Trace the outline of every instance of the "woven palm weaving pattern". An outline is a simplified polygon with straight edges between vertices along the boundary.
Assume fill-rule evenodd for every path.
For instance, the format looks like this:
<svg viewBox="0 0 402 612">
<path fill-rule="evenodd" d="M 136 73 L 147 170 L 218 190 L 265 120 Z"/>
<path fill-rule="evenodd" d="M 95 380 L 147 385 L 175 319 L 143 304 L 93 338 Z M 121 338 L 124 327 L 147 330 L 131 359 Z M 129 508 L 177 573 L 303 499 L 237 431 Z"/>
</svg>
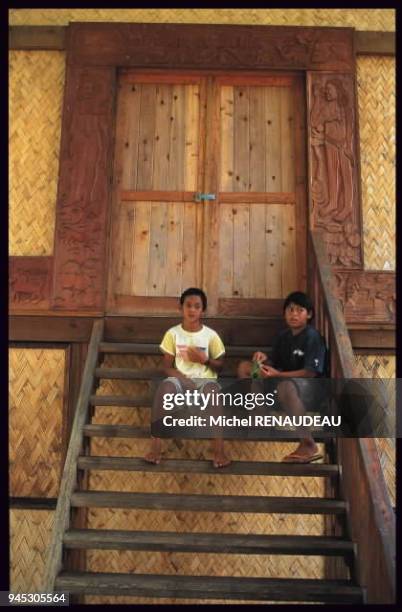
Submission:
<svg viewBox="0 0 402 612">
<path fill-rule="evenodd" d="M 65 351 L 58 349 L 43 349 L 11 348 L 9 354 L 9 401 L 10 405 L 9 422 L 10 495 L 15 496 L 40 497 L 57 497 L 58 493 L 61 468 L 63 399 L 65 368 Z"/>
<path fill-rule="evenodd" d="M 10 591 L 16 593 L 36 593 L 41 592 L 44 576 L 46 557 L 50 543 L 54 514 L 54 510 L 34 510 L 10 509 Z"/>
<path fill-rule="evenodd" d="M 9 233 L 10 255 L 29 256 L 52 255 L 53 249 L 61 125 L 62 102 L 65 73 L 65 54 L 60 51 L 10 51 L 10 81 L 9 104 L 10 128 L 9 150 L 10 176 L 10 212 Z"/>
<path fill-rule="evenodd" d="M 372 270 L 395 270 L 395 228 L 396 224 L 395 171 L 396 167 L 395 148 L 395 58 L 368 56 L 358 58 L 357 67 L 358 100 L 359 114 L 362 200 L 364 237 L 364 268 Z"/>
<path fill-rule="evenodd" d="M 267 25 L 354 27 L 359 30 L 395 31 L 395 10 L 389 9 L 313 9 L 190 9 L 89 9 L 13 9 L 9 11 L 10 25 L 66 25 L 70 22 L 75 21 L 151 22 L 158 23 L 185 23 Z"/>
</svg>

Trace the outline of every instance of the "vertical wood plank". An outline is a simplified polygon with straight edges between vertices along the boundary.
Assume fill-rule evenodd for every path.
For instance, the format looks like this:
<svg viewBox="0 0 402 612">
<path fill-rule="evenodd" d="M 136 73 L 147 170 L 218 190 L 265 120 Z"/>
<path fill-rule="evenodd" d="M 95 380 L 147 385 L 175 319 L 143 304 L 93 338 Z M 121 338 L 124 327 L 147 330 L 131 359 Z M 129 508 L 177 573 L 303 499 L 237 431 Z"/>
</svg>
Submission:
<svg viewBox="0 0 402 612">
<path fill-rule="evenodd" d="M 135 246 L 135 251 L 133 265 L 131 290 L 130 294 L 137 296 L 148 296 L 150 259 L 151 219 L 151 202 L 136 202 L 135 207 L 136 211 L 134 233 L 133 237 Z"/>
<path fill-rule="evenodd" d="M 282 190 L 286 192 L 293 192 L 295 188 L 295 182 L 294 173 L 295 169 L 294 132 L 294 106 L 292 96 L 292 89 L 288 87 L 279 87 L 281 104 L 280 105 L 280 121 L 281 125 L 280 129 L 281 153 L 281 180 Z"/>
<path fill-rule="evenodd" d="M 234 235 L 234 260 L 233 295 L 236 297 L 250 297 L 250 273 L 250 209 L 249 205 L 242 204 L 234 207 Z"/>
<path fill-rule="evenodd" d="M 170 139 L 171 121 L 170 121 L 172 106 L 172 85 L 166 84 L 158 84 L 156 91 L 156 114 L 155 137 L 154 155 L 153 182 L 152 186 L 154 190 L 165 190 L 169 189 L 169 184 L 168 180 L 169 174 L 169 163 Z"/>
<path fill-rule="evenodd" d="M 140 115 L 141 93 L 142 84 L 124 84 L 121 91 L 122 97 L 122 116 L 123 128 L 122 141 L 117 145 L 121 147 L 122 153 L 122 166 L 123 170 L 122 181 L 122 188 L 127 189 L 134 189 L 137 181 L 138 157 L 139 135 Z"/>
<path fill-rule="evenodd" d="M 185 202 L 184 207 L 183 236 L 182 247 L 183 253 L 182 276 L 181 292 L 191 286 L 198 286 L 200 280 L 198 275 L 197 277 L 197 251 L 199 247 L 200 240 L 197 234 L 197 226 L 196 221 L 197 205 L 194 203 L 189 203 Z"/>
<path fill-rule="evenodd" d="M 167 228 L 166 267 L 166 289 L 164 295 L 175 297 L 179 295 L 182 283 L 183 259 L 183 228 L 184 206 L 183 202 L 175 203 L 171 202 L 166 206 L 168 207 Z"/>
<path fill-rule="evenodd" d="M 280 92 L 278 87 L 267 87 L 265 91 L 266 111 L 265 115 L 266 161 L 266 183 L 265 192 L 278 192 L 282 191 L 281 171 L 281 163 L 280 120 Z"/>
<path fill-rule="evenodd" d="M 185 109 L 184 113 L 185 117 L 185 140 L 184 163 L 184 189 L 187 191 L 197 191 L 197 175 L 199 159 L 199 140 L 200 136 L 199 131 L 200 99 L 200 88 L 198 84 L 190 84 L 185 86 Z"/>
<path fill-rule="evenodd" d="M 218 199 L 198 205 L 202 211 L 202 231 L 197 234 L 202 237 L 203 252 L 202 257 L 202 284 L 208 295 L 208 314 L 216 314 L 218 307 L 218 277 L 219 271 L 217 266 L 211 266 L 211 262 L 218 261 L 219 254 L 218 250 L 219 230 L 219 196 Z M 205 171 L 203 187 L 204 192 L 218 194 L 218 190 L 220 171 L 220 109 L 219 86 L 215 77 L 207 77 L 206 90 L 206 101 L 205 142 Z"/>
<path fill-rule="evenodd" d="M 220 169 L 220 190 L 224 192 L 233 192 L 234 160 L 234 96 L 234 90 L 233 86 L 221 86 L 220 91 L 220 156 L 221 160 Z"/>
<path fill-rule="evenodd" d="M 249 106 L 248 87 L 244 86 L 239 86 L 234 88 L 234 191 L 239 192 L 249 191 Z"/>
<path fill-rule="evenodd" d="M 151 203 L 151 224 L 150 245 L 149 268 L 149 276 L 148 281 L 149 291 L 148 296 L 161 296 L 165 295 L 166 281 L 166 258 L 167 236 L 167 212 L 168 204 L 164 202 Z"/>
<path fill-rule="evenodd" d="M 266 246 L 266 242 L 265 225 L 266 221 L 265 206 L 260 204 L 256 205 L 250 204 L 250 297 L 262 298 L 266 298 L 266 290 L 265 286 L 266 274 L 265 270 L 267 265 L 265 252 Z"/>
<path fill-rule="evenodd" d="M 304 84 L 301 78 L 297 78 L 292 89 L 293 95 L 295 101 L 295 183 L 296 205 L 295 215 L 296 229 L 297 274 L 298 276 L 298 286 L 302 291 L 306 291 L 307 285 L 307 221 L 308 217 L 307 204 L 307 178 L 306 145 L 306 97 L 304 89 Z"/>
<path fill-rule="evenodd" d="M 266 227 L 265 231 L 266 237 L 266 263 L 265 270 L 266 278 L 265 282 L 266 290 L 266 297 L 274 299 L 282 297 L 281 260 L 280 246 L 281 238 L 281 222 L 282 224 L 281 211 L 282 205 L 265 205 L 266 219 Z"/>
<path fill-rule="evenodd" d="M 233 278 L 234 250 L 233 234 L 234 230 L 233 219 L 233 213 L 234 207 L 230 204 L 220 204 L 219 235 L 219 295 L 222 297 L 233 297 Z"/>
<path fill-rule="evenodd" d="M 169 158 L 168 183 L 168 189 L 182 191 L 184 188 L 184 172 L 185 122 L 184 85 L 171 85 L 171 113 L 169 119 L 170 123 L 169 138 Z"/>
<path fill-rule="evenodd" d="M 198 130 L 199 140 L 199 158 L 197 176 L 196 191 L 200 191 L 204 189 L 206 182 L 206 171 L 207 165 L 206 161 L 207 145 L 207 122 L 211 115 L 207 118 L 207 101 L 210 94 L 210 78 L 205 77 L 200 80 L 199 99 L 199 126 Z M 203 273 L 204 265 L 204 242 L 206 234 L 204 224 L 204 209 L 197 204 L 195 209 L 197 245 L 196 256 L 196 276 L 198 283 L 208 289 L 204 283 Z M 214 306 L 213 301 L 209 300 L 208 308 L 209 312 L 213 312 Z M 215 147 L 218 142 L 215 137 L 214 141 Z"/>
<path fill-rule="evenodd" d="M 258 192 L 265 192 L 265 158 L 266 154 L 265 147 L 265 96 L 263 87 L 249 87 L 249 104 L 250 110 L 249 114 L 250 128 L 250 139 L 249 148 L 250 186 L 248 190 Z"/>
<path fill-rule="evenodd" d="M 155 131 L 156 99 L 156 86 L 152 84 L 142 84 L 141 86 L 137 85 L 137 87 L 141 87 L 141 111 L 139 125 L 138 166 L 138 171 L 136 185 L 136 190 L 148 190 L 152 189 L 152 181 L 154 157 Z"/>
<path fill-rule="evenodd" d="M 121 221 L 123 225 L 121 232 L 122 239 L 123 241 L 121 245 L 122 257 L 120 280 L 119 286 L 123 294 L 130 294 L 132 289 L 132 281 L 134 257 L 135 250 L 134 237 L 136 207 L 134 202 L 130 202 L 121 207 Z"/>
<path fill-rule="evenodd" d="M 280 251 L 281 255 L 281 271 L 282 297 L 286 297 L 288 293 L 298 290 L 296 269 L 297 269 L 296 259 L 295 242 L 296 233 L 295 228 L 295 224 L 294 205 L 284 205 L 282 208 L 281 231 L 281 247 Z"/>
</svg>

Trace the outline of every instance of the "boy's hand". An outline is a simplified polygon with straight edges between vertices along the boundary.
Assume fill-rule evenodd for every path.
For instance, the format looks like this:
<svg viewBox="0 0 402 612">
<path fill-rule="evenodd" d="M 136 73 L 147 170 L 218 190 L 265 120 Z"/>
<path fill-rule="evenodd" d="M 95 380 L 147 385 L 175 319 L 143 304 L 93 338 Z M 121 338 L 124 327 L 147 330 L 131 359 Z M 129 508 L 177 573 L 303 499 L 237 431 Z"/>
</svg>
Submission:
<svg viewBox="0 0 402 612">
<path fill-rule="evenodd" d="M 191 362 L 203 364 L 208 360 L 208 357 L 205 352 L 195 347 L 191 346 L 187 348 L 187 354 L 188 358 Z"/>
<path fill-rule="evenodd" d="M 262 363 L 267 360 L 267 356 L 265 353 L 257 351 L 253 354 L 252 361 L 255 361 L 259 363 Z"/>
<path fill-rule="evenodd" d="M 260 369 L 261 376 L 264 378 L 274 377 L 278 377 L 282 373 L 276 369 L 270 366 L 266 365 L 262 365 Z"/>
</svg>

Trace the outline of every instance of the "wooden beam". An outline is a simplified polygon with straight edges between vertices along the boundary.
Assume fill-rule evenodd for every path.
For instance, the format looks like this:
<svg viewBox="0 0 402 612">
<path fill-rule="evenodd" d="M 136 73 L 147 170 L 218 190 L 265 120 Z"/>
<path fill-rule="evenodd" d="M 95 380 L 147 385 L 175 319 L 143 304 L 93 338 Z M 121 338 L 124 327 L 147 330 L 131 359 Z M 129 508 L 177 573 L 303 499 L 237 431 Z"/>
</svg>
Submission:
<svg viewBox="0 0 402 612">
<path fill-rule="evenodd" d="M 22 25 L 18 26 L 10 26 L 9 31 L 9 50 L 64 50 L 66 46 L 66 36 L 67 26 L 29 26 Z M 395 55 L 395 32 L 359 31 L 355 31 L 355 47 L 357 55 Z"/>
<path fill-rule="evenodd" d="M 384 350 L 391 351 L 395 351 L 396 347 L 396 335 L 395 328 L 380 330 L 374 326 L 370 329 L 368 325 L 363 329 L 359 329 L 349 328 L 353 349 L 360 352 L 360 349 L 370 349 L 373 353 Z"/>
<path fill-rule="evenodd" d="M 47 510 L 55 510 L 57 502 L 57 498 L 33 497 L 9 497 L 9 507 L 12 509 Z"/>
<path fill-rule="evenodd" d="M 87 317 L 67 316 L 69 317 L 51 316 L 23 315 L 16 316 L 11 315 L 9 319 L 9 338 L 10 342 L 88 342 L 90 337 L 92 327 L 95 317 Z"/>
<path fill-rule="evenodd" d="M 9 31 L 9 50 L 64 50 L 66 45 L 66 36 L 67 26 L 31 26 L 22 25 L 18 26 L 10 26 Z"/>
<path fill-rule="evenodd" d="M 396 52 L 396 43 L 395 32 L 359 31 L 355 31 L 355 50 L 357 55 L 377 55 L 394 56 Z"/>
</svg>

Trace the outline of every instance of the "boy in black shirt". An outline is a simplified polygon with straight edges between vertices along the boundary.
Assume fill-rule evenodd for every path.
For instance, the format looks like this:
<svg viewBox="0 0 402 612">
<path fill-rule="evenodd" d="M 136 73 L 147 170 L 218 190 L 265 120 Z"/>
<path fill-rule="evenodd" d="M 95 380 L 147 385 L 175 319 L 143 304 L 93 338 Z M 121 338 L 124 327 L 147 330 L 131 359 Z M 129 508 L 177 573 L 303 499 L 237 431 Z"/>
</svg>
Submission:
<svg viewBox="0 0 402 612">
<path fill-rule="evenodd" d="M 287 328 L 279 334 L 274 343 L 270 364 L 266 363 L 268 359 L 266 354 L 262 352 L 256 352 L 253 356 L 253 362 L 260 364 L 259 378 L 282 378 L 277 387 L 279 401 L 289 414 L 296 416 L 305 415 L 305 404 L 314 399 L 314 387 L 300 379 L 321 376 L 325 375 L 326 348 L 323 340 L 319 332 L 309 325 L 314 313 L 312 303 L 306 294 L 301 292 L 292 292 L 285 300 L 283 310 Z M 283 458 L 284 462 L 307 463 L 322 458 L 314 439 L 307 431 L 295 451 Z M 253 365 L 251 362 L 242 362 L 239 366 L 238 373 L 241 379 L 250 377 Z"/>
</svg>

